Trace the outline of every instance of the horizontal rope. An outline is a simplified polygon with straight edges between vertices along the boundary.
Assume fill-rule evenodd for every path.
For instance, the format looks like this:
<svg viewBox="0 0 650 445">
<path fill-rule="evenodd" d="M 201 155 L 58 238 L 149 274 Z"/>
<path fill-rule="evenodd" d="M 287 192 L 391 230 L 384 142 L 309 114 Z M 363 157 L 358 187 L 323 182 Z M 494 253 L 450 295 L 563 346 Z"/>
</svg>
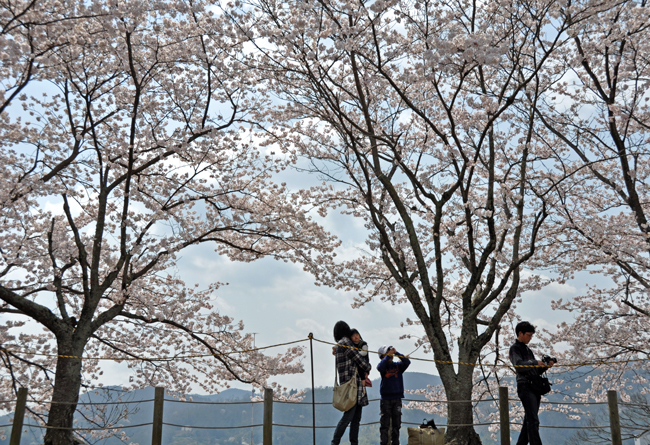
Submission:
<svg viewBox="0 0 650 445">
<path fill-rule="evenodd" d="M 610 426 L 557 426 L 547 425 L 549 426 L 540 425 L 540 428 L 555 429 L 610 429 Z M 621 429 L 644 430 L 648 430 L 650 427 L 638 427 L 623 425 L 620 426 Z"/>
<path fill-rule="evenodd" d="M 468 403 L 491 402 L 499 402 L 499 399 L 468 400 L 429 400 L 407 399 L 405 398 L 401 401 L 420 403 L 435 403 L 439 404 L 456 403 Z M 557 402 L 542 400 L 541 404 L 564 405 L 607 405 L 609 402 Z M 281 401 L 274 401 L 274 403 L 299 404 L 312 405 L 312 402 Z M 633 406 L 650 407 L 650 405 L 621 403 L 621 405 Z M 316 405 L 331 405 L 331 402 L 315 402 Z M 513 399 L 509 398 L 508 401 L 510 402 L 517 403 L 521 401 L 518 399 Z M 382 399 L 369 399 L 368 402 L 376 402 Z M 243 403 L 252 403 L 250 402 L 240 402 Z"/>
<path fill-rule="evenodd" d="M 556 405 L 606 405 L 609 403 L 607 402 L 560 402 L 544 401 L 540 403 L 542 403 Z M 517 402 L 520 400 L 518 399 L 509 399 L 510 401 Z"/>
<path fill-rule="evenodd" d="M 329 402 L 306 402 L 292 401 L 288 401 L 274 400 L 274 403 L 292 404 L 303 405 L 313 405 L 311 404 L 318 405 L 330 405 L 333 403 Z M 372 399 L 374 400 L 369 400 L 369 402 L 373 402 L 380 399 Z"/>
<path fill-rule="evenodd" d="M 63 358 L 85 360 L 99 360 L 122 361 L 170 361 L 211 357 L 219 357 L 252 352 L 304 342 L 309 339 L 302 339 L 293 341 L 256 348 L 222 353 L 199 354 L 182 356 L 162 357 L 91 357 L 75 356 L 56 354 L 47 354 L 9 349 L 0 346 L 0 351 L 10 352 L 15 354 L 19 354 L 57 358 Z"/>
<path fill-rule="evenodd" d="M 172 399 L 164 399 L 165 402 L 180 403 L 195 404 L 218 405 L 226 405 L 231 404 L 233 405 L 244 404 L 248 405 L 253 404 L 263 403 L 263 401 L 231 402 L 211 402 L 191 401 L 187 401 Z M 279 402 L 274 402 L 277 403 Z"/>
<path fill-rule="evenodd" d="M 81 431 L 119 430 L 153 425 L 153 422 L 134 425 L 129 425 L 100 428 L 80 428 L 54 427 L 43 425 L 24 424 L 23 426 L 32 428 Z M 259 424 L 239 426 L 217 427 L 199 426 L 183 425 L 163 422 L 162 425 L 180 428 L 213 430 L 242 429 L 262 427 L 264 424 Z M 548 429 L 610 429 L 610 426 L 563 426 L 541 425 L 538 427 Z M 332 426 L 324 426 L 318 425 L 314 427 L 310 425 L 297 425 L 279 424 L 273 423 L 273 426 L 290 428 L 325 429 L 332 429 L 337 427 L 336 425 Z M 438 427 L 460 427 L 500 425 L 500 422 L 490 422 L 488 423 L 456 424 L 437 424 Z M 650 427 L 641 427 L 621 425 L 621 429 L 644 430 L 648 430 Z M 360 423 L 360 426 L 367 426 L 381 424 L 377 420 L 376 422 Z M 419 426 L 419 423 L 406 422 L 402 422 L 403 425 L 410 425 Z M 510 425 L 521 425 L 517 422 L 509 422 Z M 2 425 L 1 427 L 10 427 L 14 425 Z"/>
<path fill-rule="evenodd" d="M 539 425 L 540 428 L 547 428 L 570 429 L 609 429 L 609 426 L 551 426 Z M 442 427 L 458 427 L 477 426 L 481 426 L 500 425 L 500 422 L 492 422 L 490 423 L 484 423 L 462 424 L 437 424 L 437 426 Z M 401 424 L 412 425 L 420 425 L 419 423 L 403 422 Z M 521 425 L 521 423 L 517 422 L 509 422 L 509 425 Z"/>
<path fill-rule="evenodd" d="M 358 348 L 318 339 L 314 337 L 311 333 L 308 338 L 261 347 L 243 350 L 219 353 L 185 355 L 166 357 L 91 357 L 75 356 L 56 354 L 46 354 L 34 352 L 17 350 L 0 347 L 0 351 L 10 352 L 15 354 L 19 354 L 57 358 L 64 358 L 84 360 L 136 361 L 164 361 L 187 360 L 210 357 L 219 357 L 259 351 L 277 347 L 290 345 L 304 342 L 310 340 L 329 345 L 359 350 Z M 649 361 L 650 358 L 641 358 L 639 359 L 633 359 L 606 361 L 596 361 L 576 363 L 560 364 L 555 363 L 553 367 L 561 367 L 574 368 L 586 366 L 597 366 L 617 364 L 627 364 L 635 362 Z M 474 367 L 480 363 L 460 362 L 413 357 L 408 357 L 412 360 L 434 363 L 471 366 Z M 547 366 L 533 365 L 520 365 L 493 364 L 485 366 L 492 368 L 544 368 Z M 379 355 L 381 354 L 377 351 L 367 351 Z M 397 355 L 397 357 L 405 357 Z"/>
<path fill-rule="evenodd" d="M 436 426 L 443 427 L 460 427 L 477 426 L 481 426 L 496 425 L 501 424 L 498 422 L 494 422 L 490 423 L 484 423 L 462 424 L 436 424 Z M 403 424 L 420 426 L 422 424 L 420 423 L 404 422 L 400 422 Z"/>
<path fill-rule="evenodd" d="M 423 403 L 438 403 L 442 404 L 451 403 L 468 403 L 491 402 L 498 402 L 498 399 L 466 400 L 450 400 L 452 401 L 446 400 L 428 400 L 406 399 L 401 399 L 404 401 Z M 375 400 L 380 400 L 379 398 Z"/>
<path fill-rule="evenodd" d="M 611 427 L 607 426 L 559 426 L 543 425 L 539 425 L 539 428 L 552 429 L 608 429 Z"/>
<path fill-rule="evenodd" d="M 132 404 L 136 404 L 152 402 L 155 400 L 153 399 L 145 399 L 147 400 L 135 401 L 113 402 L 65 402 L 43 401 L 44 400 L 36 401 L 26 401 L 29 403 L 34 403 L 43 404 L 48 403 L 54 405 L 82 405 L 86 406 L 101 405 L 113 405 Z"/>
<path fill-rule="evenodd" d="M 650 407 L 650 405 L 646 404 L 637 404 L 631 403 L 621 402 L 618 404 L 626 406 L 639 407 L 646 407 L 646 408 Z M 603 402 L 603 404 L 607 403 L 608 402 Z"/>
<path fill-rule="evenodd" d="M 408 399 L 404 398 L 402 401 L 410 402 L 427 403 L 467 403 L 494 402 L 498 402 L 498 399 L 485 399 L 479 400 L 461 401 L 431 400 Z M 312 402 L 285 401 L 275 401 L 274 399 L 274 403 L 296 404 L 313 405 Z M 314 402 L 313 404 L 318 405 L 331 405 L 331 402 Z M 368 402 L 376 402 L 381 401 L 381 399 L 369 399 Z"/>
<path fill-rule="evenodd" d="M 461 424 L 436 424 L 440 427 L 458 427 L 481 426 L 500 425 L 500 422 L 489 422 L 485 423 Z M 318 425 L 314 427 L 310 425 L 297 425 L 279 424 L 273 423 L 273 426 L 296 428 L 319 428 L 324 429 L 337 427 L 337 425 L 327 426 Z M 609 426 L 604 427 L 596 426 L 592 427 L 590 426 L 586 427 L 578 426 L 567 426 L 569 427 L 561 426 L 556 427 L 550 426 L 539 426 L 543 428 L 555 428 L 580 429 L 582 428 L 587 429 L 591 428 L 592 429 L 609 428 Z M 360 426 L 364 426 L 380 424 L 377 420 L 376 422 L 360 423 Z M 402 425 L 409 425 L 420 426 L 420 423 L 405 422 L 401 422 Z M 520 425 L 520 423 L 514 422 L 510 422 L 509 425 Z"/>
<path fill-rule="evenodd" d="M 164 422 L 162 424 L 166 426 L 178 427 L 180 428 L 203 429 L 219 430 L 230 429 L 239 429 L 259 427 L 263 426 L 263 424 L 247 425 L 243 426 L 221 427 L 217 427 L 195 426 L 181 425 Z"/>
<path fill-rule="evenodd" d="M 198 404 L 220 405 L 235 404 L 252 404 L 263 403 L 263 401 L 228 402 L 212 402 L 190 401 L 185 401 L 173 399 L 164 399 L 165 402 L 179 403 Z M 146 400 L 136 401 L 112 402 L 79 402 L 75 404 L 79 405 L 89 406 L 96 405 L 111 405 L 134 404 L 154 402 L 154 399 L 144 399 Z M 28 403 L 37 403 L 42 404 L 46 403 L 62 405 L 75 405 L 74 402 L 54 402 L 44 401 L 28 401 Z M 284 402 L 288 404 L 292 402 Z M 276 401 L 275 403 L 280 403 Z"/>
<path fill-rule="evenodd" d="M 70 427 L 57 427 L 45 425 L 41 425 L 25 424 L 22 426 L 27 427 L 45 429 L 66 430 L 69 431 L 100 431 L 107 430 L 124 429 L 140 427 L 144 426 L 153 425 L 153 422 L 146 423 L 133 425 L 118 426 L 99 428 L 94 428 L 76 427 L 78 428 Z"/>
<path fill-rule="evenodd" d="M 254 401 L 236 401 L 216 402 L 186 401 L 174 399 L 164 399 L 164 402 L 212 405 L 240 405 L 261 404 L 264 400 Z M 430 400 L 406 399 L 400 399 L 405 402 L 441 404 L 458 403 L 499 402 L 499 399 L 465 400 Z M 110 402 L 79 402 L 78 405 L 90 406 L 95 405 L 115 405 L 128 404 L 149 403 L 154 401 L 154 399 L 147 399 L 140 401 Z M 609 402 L 560 402 L 542 400 L 541 404 L 558 405 L 582 405 L 586 406 L 595 405 L 607 405 Z M 312 402 L 307 402 L 284 400 L 274 400 L 273 403 L 277 403 L 301 405 L 312 405 Z M 75 405 L 71 402 L 27 401 L 30 403 L 38 403 L 42 404 L 47 403 L 65 405 Z M 634 404 L 621 402 L 620 404 L 625 406 L 646 407 L 650 408 L 650 404 Z M 314 402 L 313 405 L 331 405 L 331 402 Z M 520 402 L 519 399 L 509 398 L 507 402 L 516 403 Z M 382 399 L 368 399 L 369 402 L 377 402 Z"/>
<path fill-rule="evenodd" d="M 309 425 L 305 426 L 301 425 L 297 425 L 279 424 L 273 423 L 273 426 L 292 428 L 305 428 L 314 429 L 312 428 L 321 429 L 330 429 L 338 427 L 336 426 L 338 425 L 330 426 L 324 426 L 320 425 L 314 426 Z M 377 421 L 375 421 L 377 422 L 360 423 L 359 426 L 363 426 L 376 425 L 381 423 Z"/>
<path fill-rule="evenodd" d="M 643 358 L 641 359 L 631 359 L 616 361 L 596 361 L 580 363 L 560 364 L 554 364 L 553 367 L 569 367 L 573 368 L 585 366 L 594 366 L 612 364 L 627 364 L 633 362 L 649 361 L 650 358 Z M 411 360 L 436 363 L 471 366 L 473 367 L 481 363 L 460 362 L 441 360 L 420 358 L 395 355 L 396 357 L 401 358 L 407 357 Z M 549 368 L 551 367 L 536 365 L 517 365 L 497 364 L 485 365 L 490 368 Z M 334 343 L 318 339 L 310 335 L 309 338 L 321 343 L 339 347 L 357 350 L 361 350 L 362 349 L 352 346 L 342 345 L 338 343 Z M 379 355 L 383 355 L 376 351 L 369 351 L 368 352 Z"/>
</svg>

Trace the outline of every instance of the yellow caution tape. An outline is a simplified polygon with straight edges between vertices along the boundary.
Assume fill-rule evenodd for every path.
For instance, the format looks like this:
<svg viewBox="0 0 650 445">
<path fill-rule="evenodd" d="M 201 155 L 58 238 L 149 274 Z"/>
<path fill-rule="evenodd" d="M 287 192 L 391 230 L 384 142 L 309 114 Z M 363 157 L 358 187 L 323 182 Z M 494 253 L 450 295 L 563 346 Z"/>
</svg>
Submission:
<svg viewBox="0 0 650 445">
<path fill-rule="evenodd" d="M 16 350 L 0 347 L 0 351 L 8 352 L 18 354 L 58 358 L 63 358 L 85 360 L 139 361 L 169 361 L 195 359 L 209 357 L 216 357 L 247 353 L 300 343 L 310 340 L 329 345 L 351 349 L 360 350 L 359 348 L 326 341 L 315 338 L 311 333 L 308 338 L 261 347 L 217 354 L 202 354 L 167 357 L 83 357 L 53 354 L 47 354 Z M 562 367 L 575 368 L 585 366 L 596 366 L 616 364 L 626 364 L 634 362 L 648 361 L 650 358 L 644 358 L 642 359 L 630 359 L 615 361 L 596 361 L 579 363 L 561 364 L 555 364 L 554 367 Z M 477 366 L 478 363 L 457 362 L 422 358 L 408 357 L 411 360 L 435 363 L 439 363 L 456 365 Z M 497 364 L 491 364 L 487 367 L 520 368 L 538 368 L 546 366 L 534 365 L 519 365 Z M 378 355 L 379 351 L 367 351 Z M 396 355 L 401 359 L 405 356 Z"/>
<path fill-rule="evenodd" d="M 556 364 L 552 367 L 569 367 L 573 368 L 585 366 L 592 366 L 614 364 L 625 364 L 633 362 L 648 361 L 650 358 L 644 358 L 642 359 L 629 359 L 617 361 L 597 361 L 580 363 L 562 364 Z M 411 360 L 457 365 L 475 366 L 480 363 L 473 363 L 459 362 L 420 358 L 406 357 Z M 534 365 L 519 365 L 497 364 L 485 365 L 489 367 L 520 368 L 546 368 L 546 366 Z M 317 339 L 310 335 L 309 338 L 321 343 L 344 348 L 359 350 L 359 348 L 326 341 Z M 379 351 L 367 351 L 378 355 L 379 355 Z M 395 355 L 401 359 L 405 356 Z"/>
<path fill-rule="evenodd" d="M 267 346 L 250 349 L 234 351 L 217 354 L 202 354 L 181 356 L 165 357 L 152 357 L 148 358 L 144 357 L 82 357 L 65 355 L 37 353 L 33 352 L 8 349 L 0 346 L 0 351 L 4 351 L 18 354 L 38 356 L 58 358 L 62 358 L 86 360 L 101 360 L 124 361 L 169 361 L 191 359 L 210 357 L 216 357 L 253 352 L 267 349 L 299 343 L 307 341 L 309 339 L 302 339 L 294 341 Z"/>
</svg>

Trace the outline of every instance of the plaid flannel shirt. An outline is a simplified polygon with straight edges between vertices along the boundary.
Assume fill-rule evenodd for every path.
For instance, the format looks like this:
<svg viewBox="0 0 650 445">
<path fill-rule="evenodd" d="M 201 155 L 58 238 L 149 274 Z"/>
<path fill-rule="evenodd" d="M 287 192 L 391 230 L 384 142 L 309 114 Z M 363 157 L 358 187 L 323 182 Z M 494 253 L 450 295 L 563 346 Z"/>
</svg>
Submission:
<svg viewBox="0 0 650 445">
<path fill-rule="evenodd" d="M 354 376 L 355 370 L 365 370 L 365 372 L 370 372 L 371 366 L 360 353 L 357 349 L 350 349 L 355 347 L 350 339 L 344 337 L 337 344 L 349 347 L 337 347 L 336 352 L 336 366 L 338 371 L 339 381 L 342 384 L 348 381 Z M 357 405 L 364 406 L 369 404 L 365 388 L 362 384 L 364 377 L 358 371 L 356 376 L 357 382 Z"/>
</svg>

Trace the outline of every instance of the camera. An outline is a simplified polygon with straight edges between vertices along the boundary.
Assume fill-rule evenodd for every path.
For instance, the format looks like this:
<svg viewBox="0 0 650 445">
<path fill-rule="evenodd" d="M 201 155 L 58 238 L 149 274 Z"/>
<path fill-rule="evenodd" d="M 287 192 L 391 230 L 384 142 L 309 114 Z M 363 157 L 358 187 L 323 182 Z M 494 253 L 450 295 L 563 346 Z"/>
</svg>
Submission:
<svg viewBox="0 0 650 445">
<path fill-rule="evenodd" d="M 558 361 L 557 358 L 553 357 L 551 357 L 548 355 L 544 355 L 541 361 L 548 366 L 549 365 L 550 365 L 551 360 L 555 365 Z"/>
</svg>

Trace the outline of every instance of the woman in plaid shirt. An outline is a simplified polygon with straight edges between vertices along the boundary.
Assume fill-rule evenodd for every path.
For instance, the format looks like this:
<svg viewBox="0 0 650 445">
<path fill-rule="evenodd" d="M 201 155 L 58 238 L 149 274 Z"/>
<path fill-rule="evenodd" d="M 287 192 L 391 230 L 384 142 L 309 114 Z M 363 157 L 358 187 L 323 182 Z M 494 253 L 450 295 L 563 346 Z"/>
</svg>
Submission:
<svg viewBox="0 0 650 445">
<path fill-rule="evenodd" d="M 354 376 L 356 370 L 365 371 L 365 373 L 356 372 L 357 388 L 357 404 L 344 413 L 335 430 L 331 445 L 339 445 L 342 437 L 349 423 L 350 426 L 349 439 L 351 445 L 358 445 L 358 438 L 359 428 L 362 412 L 362 407 L 368 405 L 368 400 L 362 376 L 370 372 L 371 366 L 354 346 L 353 342 L 350 340 L 351 334 L 351 330 L 348 324 L 343 321 L 338 321 L 334 327 L 334 338 L 340 346 L 336 347 L 335 358 L 336 356 L 336 366 L 340 384 L 347 382 Z"/>
</svg>

